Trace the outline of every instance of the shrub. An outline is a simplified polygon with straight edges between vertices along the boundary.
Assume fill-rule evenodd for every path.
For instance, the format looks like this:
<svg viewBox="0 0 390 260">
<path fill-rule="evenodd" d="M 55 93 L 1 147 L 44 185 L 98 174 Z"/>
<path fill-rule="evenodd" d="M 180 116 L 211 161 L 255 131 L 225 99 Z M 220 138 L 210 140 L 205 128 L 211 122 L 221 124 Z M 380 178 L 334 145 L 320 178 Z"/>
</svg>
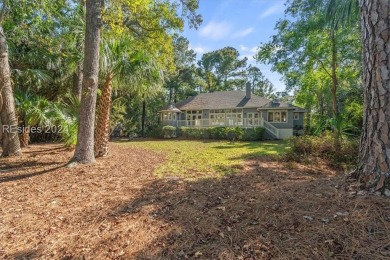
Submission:
<svg viewBox="0 0 390 260">
<path fill-rule="evenodd" d="M 264 138 L 265 128 L 261 127 L 257 127 L 255 128 L 247 128 L 243 129 L 242 141 L 259 141 L 264 140 Z"/>
<path fill-rule="evenodd" d="M 161 126 L 158 126 L 152 129 L 147 132 L 147 136 L 155 138 L 163 138 L 163 131 Z"/>
<path fill-rule="evenodd" d="M 303 158 L 315 157 L 327 160 L 336 166 L 343 164 L 349 164 L 347 165 L 355 164 L 358 156 L 358 139 L 345 138 L 341 141 L 339 149 L 334 146 L 334 138 L 331 132 L 327 131 L 320 136 L 303 136 L 293 137 L 289 139 L 289 145 L 290 149 L 286 155 L 287 159 L 295 160 L 299 161 Z"/>
<path fill-rule="evenodd" d="M 239 127 L 218 127 L 200 128 L 196 128 L 182 127 L 177 130 L 178 135 L 185 138 L 196 139 L 212 139 L 216 140 L 245 141 L 255 141 L 264 140 L 265 129 L 261 127 L 251 128 L 246 128 L 246 129 Z"/>
<path fill-rule="evenodd" d="M 244 130 L 240 127 L 236 126 L 238 127 L 231 128 L 227 128 L 226 131 L 226 138 L 230 141 L 242 140 L 242 137 L 244 133 Z"/>
<path fill-rule="evenodd" d="M 163 126 L 162 128 L 163 138 L 171 138 L 176 137 L 176 127 L 167 125 L 168 126 Z"/>
<path fill-rule="evenodd" d="M 209 127 L 211 128 L 207 128 L 206 130 L 210 139 L 216 139 L 218 140 L 227 139 L 227 128 L 225 127 Z"/>
<path fill-rule="evenodd" d="M 189 134 L 190 128 L 188 127 L 180 127 L 178 130 L 178 136 L 181 136 L 185 138 L 189 138 L 190 137 Z"/>
<path fill-rule="evenodd" d="M 199 128 L 190 128 L 189 133 L 189 137 L 193 139 L 201 139 L 203 136 L 203 129 Z"/>
<path fill-rule="evenodd" d="M 260 141 L 264 140 L 265 130 L 265 128 L 263 127 L 258 127 L 254 128 L 254 134 L 255 138 L 254 140 Z"/>
</svg>

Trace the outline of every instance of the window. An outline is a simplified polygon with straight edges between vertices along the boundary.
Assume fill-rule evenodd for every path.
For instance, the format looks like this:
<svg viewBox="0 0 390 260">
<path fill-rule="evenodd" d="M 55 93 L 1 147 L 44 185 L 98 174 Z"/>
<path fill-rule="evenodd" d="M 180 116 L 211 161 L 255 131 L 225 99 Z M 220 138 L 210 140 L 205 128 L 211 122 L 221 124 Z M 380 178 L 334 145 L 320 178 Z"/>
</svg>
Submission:
<svg viewBox="0 0 390 260">
<path fill-rule="evenodd" d="M 253 113 L 247 113 L 247 124 L 251 126 L 256 126 L 260 124 L 260 119 L 259 121 L 260 116 L 259 113 L 255 113 L 251 112 Z"/>
<path fill-rule="evenodd" d="M 231 126 L 242 125 L 242 109 L 219 109 L 217 110 L 210 110 L 210 123 L 211 125 L 220 126 L 230 125 Z"/>
<path fill-rule="evenodd" d="M 269 111 L 268 114 L 268 121 L 271 122 L 279 122 L 286 123 L 287 121 L 287 111 Z"/>
<path fill-rule="evenodd" d="M 299 120 L 299 113 L 295 112 L 293 113 L 294 119 L 295 120 Z"/>
</svg>

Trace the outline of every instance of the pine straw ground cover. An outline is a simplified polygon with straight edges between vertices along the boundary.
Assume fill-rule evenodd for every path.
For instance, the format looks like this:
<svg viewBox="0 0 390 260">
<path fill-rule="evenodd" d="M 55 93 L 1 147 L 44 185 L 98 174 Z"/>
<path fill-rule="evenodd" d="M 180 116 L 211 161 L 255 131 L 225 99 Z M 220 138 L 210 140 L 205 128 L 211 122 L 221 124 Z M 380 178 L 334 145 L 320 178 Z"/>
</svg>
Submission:
<svg viewBox="0 0 390 260">
<path fill-rule="evenodd" d="M 226 259 L 390 259 L 390 205 L 388 199 L 377 196 L 357 195 L 349 184 L 344 182 L 343 176 L 320 165 L 310 167 L 289 163 L 282 163 L 263 155 L 246 157 L 244 165 L 235 174 L 197 179 L 193 178 L 156 176 L 153 172 L 169 160 L 169 152 L 154 151 L 150 148 L 143 149 L 139 144 L 112 144 L 112 152 L 109 157 L 98 161 L 95 165 L 72 168 L 63 168 L 73 153 L 56 144 L 34 145 L 26 149 L 22 158 L 0 159 L 0 258 L 11 259 Z"/>
</svg>

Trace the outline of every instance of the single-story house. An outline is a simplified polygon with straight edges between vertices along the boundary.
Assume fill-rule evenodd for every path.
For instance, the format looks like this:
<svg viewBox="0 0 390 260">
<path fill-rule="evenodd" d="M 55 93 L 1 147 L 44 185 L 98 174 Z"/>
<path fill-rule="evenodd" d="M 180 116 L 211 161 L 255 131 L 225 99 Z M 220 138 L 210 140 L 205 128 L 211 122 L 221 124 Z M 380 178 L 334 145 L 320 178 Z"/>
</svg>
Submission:
<svg viewBox="0 0 390 260">
<path fill-rule="evenodd" d="M 305 110 L 301 108 L 288 103 L 280 102 L 276 100 L 272 100 L 252 94 L 250 84 L 247 84 L 246 91 L 226 91 L 207 93 L 202 93 L 196 96 L 190 97 L 185 100 L 164 107 L 159 111 L 160 115 L 160 124 L 178 127 L 196 127 L 203 128 L 221 126 L 227 126 L 231 127 L 238 126 L 245 128 L 252 127 L 264 127 L 266 130 L 266 135 L 271 138 L 282 139 L 288 138 L 294 134 L 294 130 L 299 130 L 303 129 L 303 122 Z"/>
</svg>

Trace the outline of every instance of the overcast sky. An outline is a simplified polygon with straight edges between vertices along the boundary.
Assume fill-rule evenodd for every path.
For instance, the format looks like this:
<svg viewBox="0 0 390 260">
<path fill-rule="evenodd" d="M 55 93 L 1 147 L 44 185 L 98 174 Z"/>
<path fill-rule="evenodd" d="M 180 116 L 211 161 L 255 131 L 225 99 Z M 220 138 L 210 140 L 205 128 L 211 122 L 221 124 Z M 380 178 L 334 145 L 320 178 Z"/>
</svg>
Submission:
<svg viewBox="0 0 390 260">
<path fill-rule="evenodd" d="M 203 23 L 198 30 L 186 28 L 183 34 L 190 42 L 191 48 L 195 50 L 200 59 L 203 53 L 219 49 L 228 46 L 236 48 L 243 57 L 247 57 L 249 62 L 259 67 L 267 78 L 274 84 L 277 91 L 283 91 L 285 87 L 283 83 L 280 79 L 281 75 L 270 70 L 270 66 L 256 63 L 253 57 L 260 43 L 268 42 L 273 34 L 275 34 L 274 28 L 277 21 L 284 16 L 284 0 L 200 0 L 200 7 L 199 12 L 203 17 Z"/>
</svg>

